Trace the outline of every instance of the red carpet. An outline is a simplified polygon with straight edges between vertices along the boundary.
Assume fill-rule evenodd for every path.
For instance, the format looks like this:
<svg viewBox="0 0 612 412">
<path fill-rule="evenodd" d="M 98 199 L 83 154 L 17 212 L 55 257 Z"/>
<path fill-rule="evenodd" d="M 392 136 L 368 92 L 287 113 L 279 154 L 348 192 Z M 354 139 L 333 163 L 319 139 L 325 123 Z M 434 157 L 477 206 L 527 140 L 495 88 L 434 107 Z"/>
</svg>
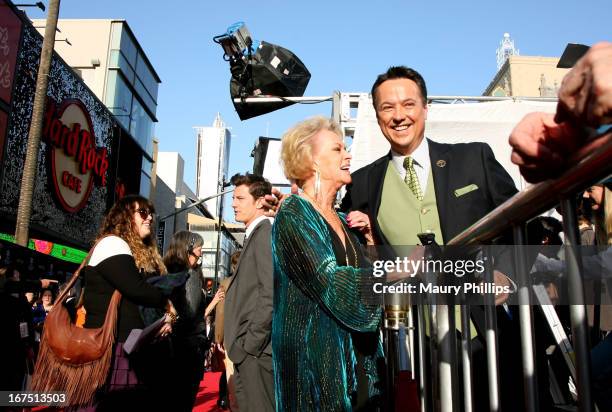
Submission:
<svg viewBox="0 0 612 412">
<path fill-rule="evenodd" d="M 221 373 L 222 372 L 212 372 L 206 371 L 204 377 L 204 378 L 201 382 L 199 392 L 198 392 L 193 410 L 195 412 L 224 412 L 221 408 L 217 407 L 218 393 L 218 385 Z M 54 410 L 58 409 L 43 407 L 36 407 L 31 409 L 33 411 L 40 412 Z"/>
<path fill-rule="evenodd" d="M 217 407 L 216 403 L 218 399 L 218 385 L 221 373 L 222 372 L 214 372 L 206 371 L 203 379 L 200 384 L 200 389 L 197 396 L 193 410 L 195 412 L 219 412 L 223 411 L 221 408 Z"/>
</svg>

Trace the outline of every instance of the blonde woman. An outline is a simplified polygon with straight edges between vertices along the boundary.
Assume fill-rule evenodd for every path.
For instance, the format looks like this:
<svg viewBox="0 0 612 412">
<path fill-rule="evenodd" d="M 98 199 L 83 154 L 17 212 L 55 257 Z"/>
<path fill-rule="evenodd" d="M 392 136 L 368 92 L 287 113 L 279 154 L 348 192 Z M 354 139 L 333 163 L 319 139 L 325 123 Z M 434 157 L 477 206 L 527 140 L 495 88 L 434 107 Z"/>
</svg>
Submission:
<svg viewBox="0 0 612 412">
<path fill-rule="evenodd" d="M 286 177 L 302 188 L 302 194 L 289 196 L 284 202 L 277 215 L 273 226 L 272 239 L 274 266 L 274 305 L 272 335 L 273 357 L 277 411 L 345 411 L 362 410 L 375 411 L 381 407 L 381 368 L 384 364 L 382 347 L 378 332 L 381 315 L 380 307 L 365 296 L 365 291 L 371 290 L 372 270 L 362 251 L 357 237 L 352 233 L 343 215 L 336 212 L 334 205 L 338 189 L 352 181 L 349 170 L 351 155 L 346 152 L 339 126 L 329 119 L 316 117 L 297 124 L 283 136 L 281 157 Z M 369 222 L 365 222 L 363 233 L 369 244 L 373 244 Z"/>
</svg>

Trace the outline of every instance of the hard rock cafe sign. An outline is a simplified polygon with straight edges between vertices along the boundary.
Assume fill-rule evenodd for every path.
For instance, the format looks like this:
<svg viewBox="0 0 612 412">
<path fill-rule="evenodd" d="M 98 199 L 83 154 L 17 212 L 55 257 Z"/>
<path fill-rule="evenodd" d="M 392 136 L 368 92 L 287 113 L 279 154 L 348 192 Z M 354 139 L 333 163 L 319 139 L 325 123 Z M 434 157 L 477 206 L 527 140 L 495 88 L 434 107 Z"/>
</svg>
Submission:
<svg viewBox="0 0 612 412">
<path fill-rule="evenodd" d="M 47 102 L 42 135 L 49 148 L 50 176 L 55 193 L 60 204 L 68 212 L 75 213 L 86 205 L 94 183 L 100 186 L 106 186 L 109 163 L 107 147 L 97 147 L 91 119 L 84 105 L 78 100 L 65 100 L 59 105 L 50 97 Z"/>
</svg>

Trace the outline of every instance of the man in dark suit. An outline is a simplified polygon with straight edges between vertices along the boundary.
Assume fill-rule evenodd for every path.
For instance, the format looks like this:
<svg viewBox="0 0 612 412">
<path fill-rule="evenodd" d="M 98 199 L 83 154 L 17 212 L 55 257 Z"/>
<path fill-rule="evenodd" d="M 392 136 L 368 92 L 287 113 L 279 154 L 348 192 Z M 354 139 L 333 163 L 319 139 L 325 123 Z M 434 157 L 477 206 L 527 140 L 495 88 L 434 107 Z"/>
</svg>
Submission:
<svg viewBox="0 0 612 412">
<path fill-rule="evenodd" d="M 434 233 L 437 244 L 444 244 L 516 193 L 516 188 L 510 176 L 496 160 L 490 147 L 483 143 L 453 144 L 441 144 L 424 138 L 428 107 L 425 81 L 419 73 L 406 67 L 391 67 L 387 72 L 378 76 L 371 92 L 378 123 L 383 134 L 391 145 L 391 151 L 385 156 L 354 172 L 341 206 L 344 211 L 351 211 L 348 216 L 349 226 L 365 233 L 371 231 L 382 245 L 412 245 L 421 244 L 416 234 L 425 232 Z M 495 281 L 497 285 L 510 286 L 510 280 L 501 273 L 495 271 Z M 496 302 L 501 303 L 507 296 L 496 296 Z M 484 372 L 486 385 L 486 367 L 478 368 Z M 477 395 L 476 404 L 484 397 Z M 497 317 L 505 315 L 500 309 Z M 502 385 L 505 376 L 502 370 Z"/>
<path fill-rule="evenodd" d="M 236 220 L 246 224 L 246 239 L 232 282 L 226 291 L 225 304 L 224 339 L 227 354 L 235 366 L 236 397 L 240 411 L 274 411 L 275 403 L 273 378 L 272 355 L 270 337 L 272 326 L 273 286 L 273 271 L 271 251 L 271 221 L 266 217 L 263 204 L 264 196 L 271 193 L 271 184 L 261 176 L 246 174 L 232 177 L 231 182 L 235 187 L 232 206 L 234 210 Z"/>
<path fill-rule="evenodd" d="M 354 172 L 341 208 L 345 210 L 360 211 L 368 215 L 373 233 L 384 244 L 408 245 L 420 243 L 415 233 L 430 232 L 436 233 L 436 242 L 443 245 L 517 192 L 511 177 L 496 160 L 490 147 L 483 143 L 451 144 L 440 144 L 424 138 L 425 124 L 427 116 L 427 94 L 425 82 L 419 73 L 406 67 L 392 67 L 385 73 L 379 76 L 372 88 L 372 96 L 378 122 L 382 132 L 391 145 L 391 151 L 385 156 Z M 411 203 L 394 204 L 397 216 L 406 216 L 407 208 L 418 220 L 411 233 L 402 234 L 390 227 L 388 220 L 381 212 L 387 209 L 385 203 L 387 198 L 386 187 L 396 187 L 397 180 L 404 182 L 402 197 L 406 197 Z M 362 228 L 365 224 L 363 214 L 352 212 L 349 216 L 353 227 Z M 396 180 L 389 179 L 394 172 Z M 395 226 L 399 223 L 393 218 Z"/>
</svg>

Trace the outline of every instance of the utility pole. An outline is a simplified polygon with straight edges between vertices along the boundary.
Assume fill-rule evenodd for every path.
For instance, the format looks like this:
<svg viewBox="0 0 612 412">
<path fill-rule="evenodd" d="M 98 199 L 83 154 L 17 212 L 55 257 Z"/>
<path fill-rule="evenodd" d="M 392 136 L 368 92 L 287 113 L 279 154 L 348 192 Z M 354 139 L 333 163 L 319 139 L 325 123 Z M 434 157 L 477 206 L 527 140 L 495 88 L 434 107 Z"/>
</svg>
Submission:
<svg viewBox="0 0 612 412">
<path fill-rule="evenodd" d="M 38 158 L 47 93 L 48 79 L 53 53 L 59 10 L 60 0 L 49 0 L 48 7 L 49 8 L 42 47 L 34 100 L 33 110 L 29 134 L 18 208 L 15 233 L 16 243 L 26 247 L 29 239 L 29 226 L 31 214 L 32 198 L 36 176 Z"/>
<path fill-rule="evenodd" d="M 213 292 L 217 290 L 219 283 L 219 275 L 221 262 L 221 247 L 222 239 L 223 217 L 223 207 L 224 201 L 223 196 L 220 196 L 219 214 L 218 219 L 218 228 L 216 249 L 215 268 L 215 272 L 213 286 Z M 220 184 L 221 190 L 219 193 L 224 194 L 233 191 L 234 189 L 224 191 L 225 188 L 231 185 L 230 183 L 225 181 L 225 174 L 222 174 L 221 185 Z"/>
</svg>

